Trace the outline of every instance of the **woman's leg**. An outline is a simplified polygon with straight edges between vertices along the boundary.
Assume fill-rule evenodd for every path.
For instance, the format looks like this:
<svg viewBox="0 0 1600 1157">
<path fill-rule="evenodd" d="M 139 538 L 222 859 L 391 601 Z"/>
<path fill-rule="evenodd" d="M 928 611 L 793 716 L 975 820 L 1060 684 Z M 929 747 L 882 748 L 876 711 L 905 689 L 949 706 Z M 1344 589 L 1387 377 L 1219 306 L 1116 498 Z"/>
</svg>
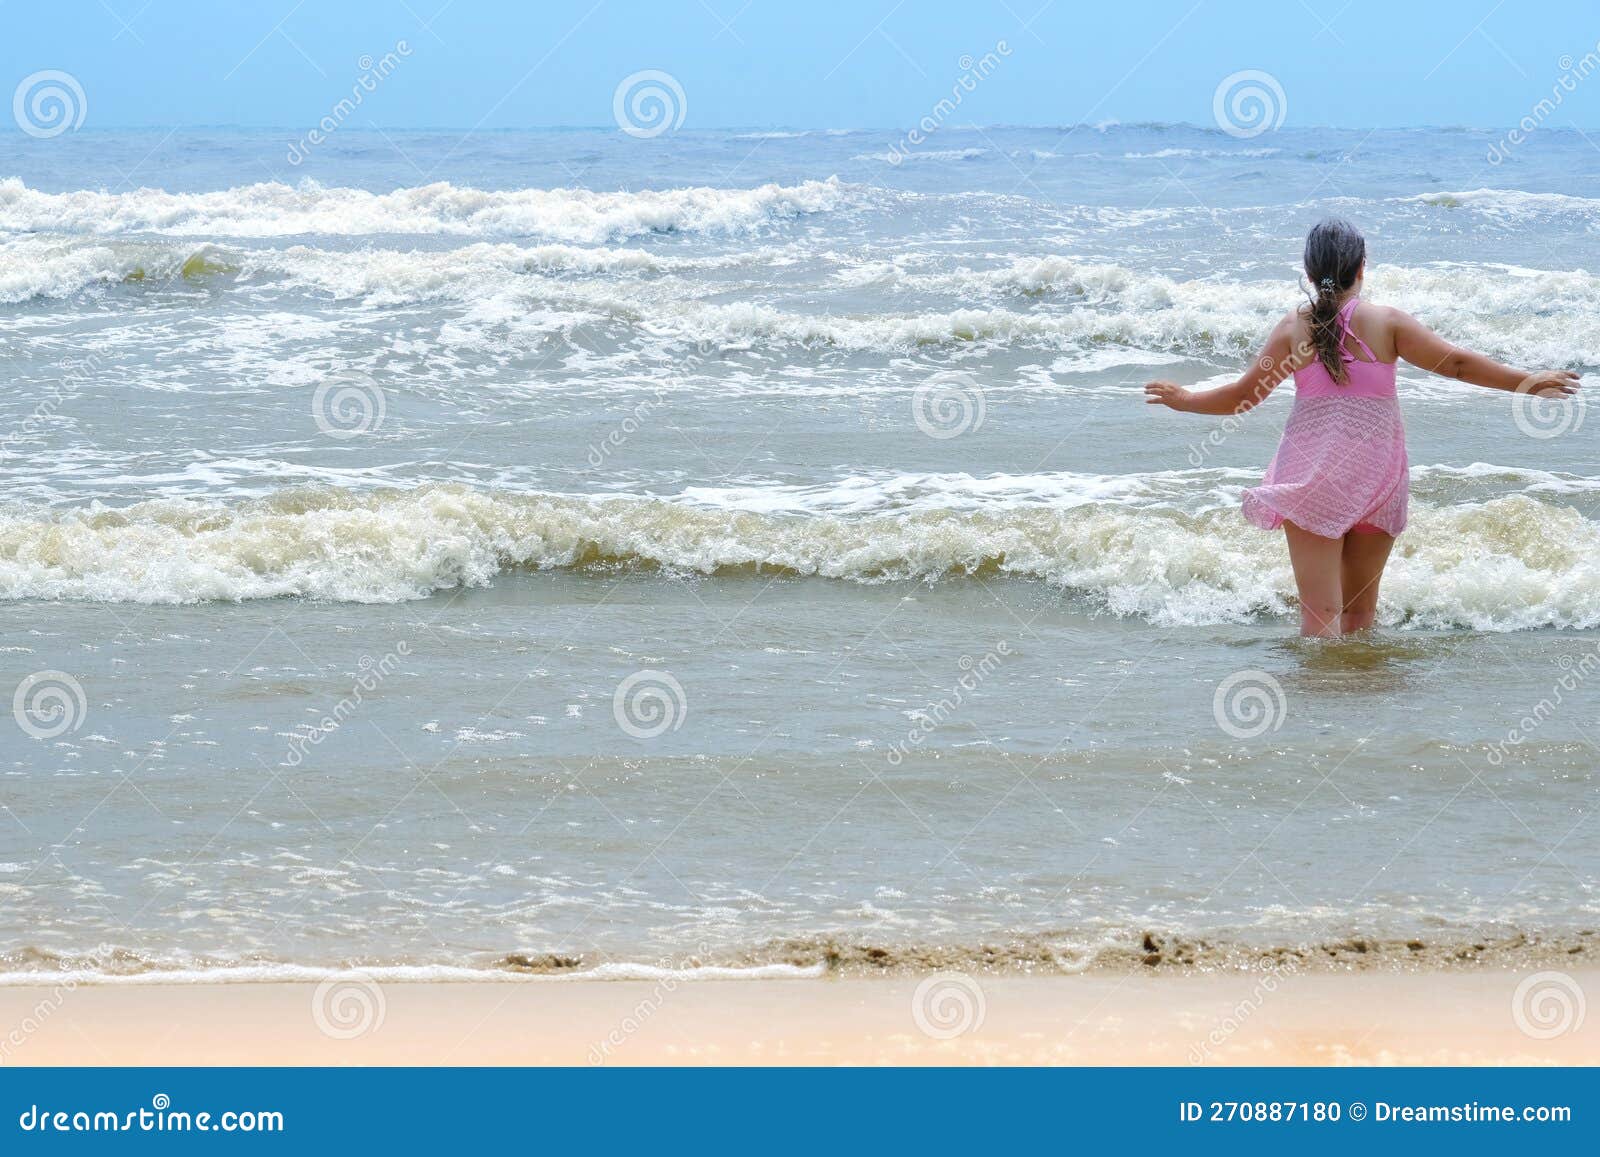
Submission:
<svg viewBox="0 0 1600 1157">
<path fill-rule="evenodd" d="M 1374 623 L 1378 603 L 1379 583 L 1395 538 L 1384 532 L 1349 533 L 1344 537 L 1341 567 L 1343 600 L 1342 633 L 1369 629 Z"/>
<path fill-rule="evenodd" d="M 1287 538 L 1292 567 L 1298 590 L 1301 612 L 1301 635 L 1315 637 L 1338 637 L 1341 633 L 1341 624 L 1344 607 L 1341 583 L 1341 562 L 1344 550 L 1344 540 L 1327 538 L 1313 534 L 1287 521 L 1283 523 Z"/>
</svg>

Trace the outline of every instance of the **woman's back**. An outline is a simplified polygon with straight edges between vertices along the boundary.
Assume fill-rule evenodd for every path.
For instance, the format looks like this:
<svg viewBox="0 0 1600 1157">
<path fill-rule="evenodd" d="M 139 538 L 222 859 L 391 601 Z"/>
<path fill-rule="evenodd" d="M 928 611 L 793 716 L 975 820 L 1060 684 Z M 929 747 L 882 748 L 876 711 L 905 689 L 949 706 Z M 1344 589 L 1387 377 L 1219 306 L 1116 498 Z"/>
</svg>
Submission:
<svg viewBox="0 0 1600 1157">
<path fill-rule="evenodd" d="M 1296 396 L 1279 448 L 1261 486 L 1245 491 L 1242 511 L 1250 521 L 1264 528 L 1277 528 L 1286 520 L 1325 538 L 1341 537 L 1355 527 L 1398 534 L 1405 526 L 1408 495 L 1404 433 L 1395 387 L 1396 363 L 1380 359 L 1354 320 L 1359 301 L 1353 295 L 1333 319 L 1343 380 L 1336 380 L 1320 357 L 1312 357 L 1294 372 Z M 1380 343 L 1394 338 L 1381 332 L 1383 317 L 1374 309 L 1362 320 Z M 1309 342 L 1311 323 L 1301 318 Z"/>
<path fill-rule="evenodd" d="M 1395 397 L 1396 355 L 1394 326 L 1388 323 L 1387 311 L 1361 303 L 1353 297 L 1338 314 L 1341 358 L 1345 374 L 1345 382 L 1337 382 L 1320 359 L 1313 358 L 1296 370 L 1294 376 L 1297 398 L 1342 395 L 1353 397 Z M 1296 314 L 1298 329 L 1296 348 L 1311 348 L 1312 328 L 1308 314 L 1302 311 Z"/>
</svg>

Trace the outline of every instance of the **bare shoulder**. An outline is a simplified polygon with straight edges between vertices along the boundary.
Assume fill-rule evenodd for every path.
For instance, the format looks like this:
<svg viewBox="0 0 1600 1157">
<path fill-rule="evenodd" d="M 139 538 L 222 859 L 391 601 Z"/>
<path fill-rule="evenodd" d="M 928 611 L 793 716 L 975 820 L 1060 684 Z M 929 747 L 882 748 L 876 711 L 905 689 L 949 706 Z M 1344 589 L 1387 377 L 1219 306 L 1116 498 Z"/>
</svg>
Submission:
<svg viewBox="0 0 1600 1157">
<path fill-rule="evenodd" d="M 1356 313 L 1362 322 L 1376 330 L 1391 333 L 1417 324 L 1414 318 L 1404 311 L 1392 306 L 1376 305 L 1363 302 L 1358 306 Z"/>
<path fill-rule="evenodd" d="M 1287 349 L 1290 360 L 1295 363 L 1304 363 L 1310 356 L 1312 335 L 1309 306 L 1303 304 L 1282 317 L 1275 327 L 1271 339 Z"/>
<path fill-rule="evenodd" d="M 1394 361 L 1398 355 L 1396 343 L 1398 334 L 1404 332 L 1407 326 L 1416 325 L 1409 315 L 1394 307 L 1371 304 L 1361 300 L 1353 312 L 1350 324 L 1356 335 L 1365 342 L 1375 355 L 1382 361 Z"/>
<path fill-rule="evenodd" d="M 1283 316 L 1276 325 L 1272 333 L 1272 339 L 1287 338 L 1291 344 L 1298 344 L 1310 336 L 1310 313 L 1308 305 L 1301 305 Z"/>
<path fill-rule="evenodd" d="M 1396 307 L 1360 301 L 1355 312 L 1364 318 L 1379 324 L 1391 324 L 1406 315 Z"/>
</svg>

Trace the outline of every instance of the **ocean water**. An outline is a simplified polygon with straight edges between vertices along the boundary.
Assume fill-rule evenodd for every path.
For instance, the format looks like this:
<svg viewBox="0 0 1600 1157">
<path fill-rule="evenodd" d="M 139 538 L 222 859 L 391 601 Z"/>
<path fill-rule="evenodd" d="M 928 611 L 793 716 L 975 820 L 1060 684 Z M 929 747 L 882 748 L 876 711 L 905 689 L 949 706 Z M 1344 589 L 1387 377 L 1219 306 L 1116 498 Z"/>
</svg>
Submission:
<svg viewBox="0 0 1600 1157">
<path fill-rule="evenodd" d="M 1397 544 L 1374 637 L 1325 645 L 1298 641 L 1284 545 L 1238 516 L 1238 492 L 1261 476 L 1292 399 L 1292 383 L 1236 424 L 1144 407 L 1144 380 L 1226 381 L 1297 298 L 1297 254 L 1309 223 L 1338 211 L 1369 234 L 1368 298 L 1407 309 L 1454 340 L 1525 367 L 1600 367 L 1600 151 L 1551 129 L 1495 166 L 1490 133 L 1279 131 L 1248 140 L 1186 126 L 1091 128 L 950 130 L 897 164 L 886 132 L 689 133 L 643 141 L 612 132 L 338 134 L 297 165 L 280 133 L 90 133 L 0 143 L 0 691 L 13 698 L 0 745 L 0 983 L 52 972 L 147 977 L 292 975 L 350 964 L 491 975 L 662 967 L 1007 966 L 1073 969 L 1098 960 L 1228 961 L 1264 951 L 1433 961 L 1595 950 L 1596 687 L 1600 684 L 1600 418 L 1400 371 L 1413 468 L 1413 524 Z"/>
</svg>

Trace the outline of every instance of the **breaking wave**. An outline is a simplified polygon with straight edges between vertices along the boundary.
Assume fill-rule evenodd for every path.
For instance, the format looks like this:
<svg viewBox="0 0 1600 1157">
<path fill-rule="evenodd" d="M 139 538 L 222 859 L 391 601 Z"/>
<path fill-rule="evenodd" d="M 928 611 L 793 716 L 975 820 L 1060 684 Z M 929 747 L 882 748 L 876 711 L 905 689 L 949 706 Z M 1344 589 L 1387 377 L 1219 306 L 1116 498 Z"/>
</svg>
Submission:
<svg viewBox="0 0 1600 1157">
<path fill-rule="evenodd" d="M 92 238 L 29 235 L 0 243 L 0 302 L 67 297 L 100 284 L 187 285 L 227 278 L 377 306 L 442 301 L 484 308 L 512 325 L 549 307 L 691 341 L 817 345 L 867 352 L 967 343 L 1057 348 L 1116 346 L 1178 354 L 1236 356 L 1254 350 L 1276 319 L 1301 299 L 1293 279 L 1183 279 L 1115 263 L 1048 254 L 985 267 L 929 268 L 927 259 L 861 262 L 826 254 L 835 284 L 880 294 L 873 311 L 793 308 L 787 299 L 706 300 L 720 289 L 715 270 L 758 269 L 805 260 L 792 246 L 766 246 L 702 256 L 663 254 L 636 247 L 475 242 L 458 248 L 333 250 L 302 245 L 266 249 L 154 239 Z M 1581 270 L 1539 270 L 1499 264 L 1436 263 L 1374 268 L 1369 280 L 1370 299 L 1411 311 L 1453 341 L 1528 365 L 1600 365 L 1600 277 Z M 947 300 L 954 308 L 904 311 L 900 295 Z"/>
<path fill-rule="evenodd" d="M 998 478 L 910 488 L 900 479 L 818 493 L 765 487 L 743 492 L 707 491 L 664 497 L 539 494 L 430 483 L 411 490 L 293 489 L 262 499 L 230 503 L 179 499 L 67 510 L 13 506 L 0 513 L 0 597 L 166 603 L 294 597 L 357 602 L 398 602 L 458 587 L 488 585 L 505 570 L 661 569 L 710 576 L 771 573 L 871 582 L 999 576 L 1046 582 L 1111 613 L 1179 625 L 1233 622 L 1290 612 L 1294 586 L 1282 540 L 1246 525 L 1231 504 L 1184 510 L 1164 499 L 1162 488 L 1182 485 L 1173 475 L 1151 477 L 1047 476 L 1026 485 Z M 1600 525 L 1575 510 L 1521 492 L 1475 502 L 1432 504 L 1420 498 L 1385 580 L 1381 620 L 1392 626 L 1491 630 L 1600 627 Z"/>
<path fill-rule="evenodd" d="M 325 187 L 309 181 L 296 186 L 272 182 L 201 193 L 176 193 L 150 188 L 118 193 L 86 190 L 49 193 L 30 188 L 17 178 L 0 179 L 0 230 L 101 234 L 144 232 L 181 236 L 272 237 L 318 234 L 356 235 L 409 234 L 540 237 L 569 242 L 594 243 L 661 232 L 745 233 L 786 218 L 838 209 L 849 200 L 849 188 L 835 179 L 806 181 L 792 186 L 769 184 L 747 189 L 692 187 L 634 192 L 551 189 L 484 190 L 442 182 L 378 193 L 356 188 Z"/>
<path fill-rule="evenodd" d="M 1600 212 L 1600 199 L 1558 193 L 1534 192 L 1512 189 L 1479 188 L 1467 191 L 1440 191 L 1414 195 L 1403 200 L 1444 209 L 1464 209 L 1510 222 L 1566 214 L 1590 219 Z"/>
</svg>

